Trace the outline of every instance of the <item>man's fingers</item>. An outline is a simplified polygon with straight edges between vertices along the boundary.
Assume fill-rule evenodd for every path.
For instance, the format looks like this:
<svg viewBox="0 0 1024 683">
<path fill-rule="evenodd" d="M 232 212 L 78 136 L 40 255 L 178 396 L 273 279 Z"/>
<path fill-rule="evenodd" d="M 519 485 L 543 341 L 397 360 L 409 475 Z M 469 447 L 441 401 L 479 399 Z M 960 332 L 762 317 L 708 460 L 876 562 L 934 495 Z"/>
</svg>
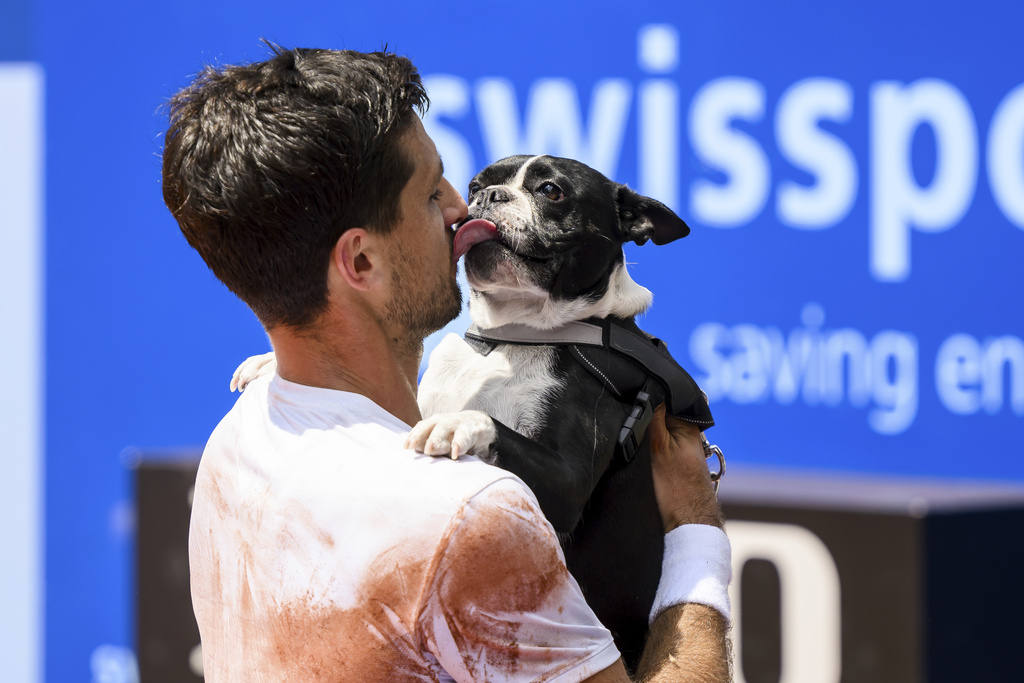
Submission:
<svg viewBox="0 0 1024 683">
<path fill-rule="evenodd" d="M 659 406 L 655 411 L 649 428 L 655 493 L 666 531 L 682 524 L 694 523 L 721 526 L 722 521 L 718 503 L 713 491 L 709 472 L 705 458 L 699 428 L 691 424 L 665 415 L 664 406 Z"/>
<path fill-rule="evenodd" d="M 697 453 L 691 446 L 700 442 L 700 431 L 697 426 L 666 414 L 665 404 L 662 404 L 655 408 L 648 431 L 650 435 L 650 444 L 656 455 L 663 455 L 669 457 L 678 457 L 681 449 L 684 455 Z M 700 463 L 704 461 L 701 453 Z"/>
<path fill-rule="evenodd" d="M 654 410 L 651 421 L 648 427 L 651 448 L 657 454 L 664 454 L 667 448 L 668 433 L 665 422 L 666 409 L 664 404 L 660 404 Z"/>
</svg>

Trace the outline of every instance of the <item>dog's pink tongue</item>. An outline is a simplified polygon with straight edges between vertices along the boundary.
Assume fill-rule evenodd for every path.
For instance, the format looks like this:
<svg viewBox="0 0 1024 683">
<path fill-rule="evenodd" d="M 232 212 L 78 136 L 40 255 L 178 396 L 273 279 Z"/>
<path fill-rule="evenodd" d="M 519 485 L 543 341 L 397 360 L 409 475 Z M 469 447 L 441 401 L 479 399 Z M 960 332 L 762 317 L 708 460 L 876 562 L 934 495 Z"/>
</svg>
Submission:
<svg viewBox="0 0 1024 683">
<path fill-rule="evenodd" d="M 455 235 L 454 239 L 453 260 L 457 261 L 476 244 L 498 238 L 497 227 L 492 222 L 482 219 L 472 219 L 461 225 Z"/>
</svg>

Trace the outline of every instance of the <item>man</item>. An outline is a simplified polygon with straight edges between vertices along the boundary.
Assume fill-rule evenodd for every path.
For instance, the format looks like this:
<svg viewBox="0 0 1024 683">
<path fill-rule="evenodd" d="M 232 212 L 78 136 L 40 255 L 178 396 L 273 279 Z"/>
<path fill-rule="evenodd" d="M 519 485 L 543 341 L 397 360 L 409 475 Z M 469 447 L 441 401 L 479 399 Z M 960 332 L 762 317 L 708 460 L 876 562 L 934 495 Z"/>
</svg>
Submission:
<svg viewBox="0 0 1024 683">
<path fill-rule="evenodd" d="M 597 621 L 565 566 L 557 540 L 528 489 L 515 476 L 472 459 L 436 459 L 402 449 L 405 434 L 420 418 L 415 394 L 423 337 L 456 316 L 461 304 L 452 258 L 453 226 L 467 215 L 465 202 L 444 178 L 440 157 L 416 114 L 428 101 L 411 62 L 393 54 L 274 49 L 275 55 L 264 63 L 207 70 L 172 99 L 164 157 L 164 197 L 184 233 L 218 278 L 250 306 L 268 332 L 279 364 L 276 375 L 252 382 L 209 440 L 197 477 L 190 534 L 191 582 L 207 681 L 628 681 L 609 633 Z M 666 529 L 666 569 L 639 680 L 727 680 L 728 548 L 696 429 L 675 421 L 667 428 L 661 411 L 651 427 L 656 492 Z"/>
</svg>

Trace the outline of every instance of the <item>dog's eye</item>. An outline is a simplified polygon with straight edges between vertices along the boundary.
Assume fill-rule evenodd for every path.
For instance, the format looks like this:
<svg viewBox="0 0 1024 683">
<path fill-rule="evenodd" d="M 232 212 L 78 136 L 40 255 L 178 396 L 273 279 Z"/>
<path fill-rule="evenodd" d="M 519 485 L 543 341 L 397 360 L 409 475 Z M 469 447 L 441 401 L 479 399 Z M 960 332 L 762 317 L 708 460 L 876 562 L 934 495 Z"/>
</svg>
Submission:
<svg viewBox="0 0 1024 683">
<path fill-rule="evenodd" d="M 552 201 L 558 201 L 564 198 L 564 195 L 561 189 L 556 185 L 550 182 L 547 182 L 538 187 L 538 191 Z"/>
<path fill-rule="evenodd" d="M 481 188 L 480 184 L 476 182 L 471 182 L 468 188 L 469 195 L 470 197 L 480 190 Z"/>
</svg>

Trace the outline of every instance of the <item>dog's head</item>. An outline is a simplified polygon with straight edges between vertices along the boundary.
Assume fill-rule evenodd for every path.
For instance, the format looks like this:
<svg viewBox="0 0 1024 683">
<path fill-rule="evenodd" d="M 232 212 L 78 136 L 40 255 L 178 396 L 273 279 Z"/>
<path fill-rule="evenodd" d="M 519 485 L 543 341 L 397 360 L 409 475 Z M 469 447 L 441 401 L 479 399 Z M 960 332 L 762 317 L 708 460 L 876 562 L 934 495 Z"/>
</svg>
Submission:
<svg viewBox="0 0 1024 683">
<path fill-rule="evenodd" d="M 466 255 L 465 270 L 471 289 L 471 312 L 477 323 L 488 327 L 515 321 L 549 328 L 584 317 L 609 315 L 632 316 L 648 306 L 651 293 L 630 280 L 624 265 L 622 246 L 625 242 L 665 244 L 689 234 L 689 227 L 665 205 L 612 181 L 579 161 L 548 156 L 512 156 L 488 166 L 473 178 L 469 187 L 469 215 L 456 232 L 454 258 Z"/>
</svg>

